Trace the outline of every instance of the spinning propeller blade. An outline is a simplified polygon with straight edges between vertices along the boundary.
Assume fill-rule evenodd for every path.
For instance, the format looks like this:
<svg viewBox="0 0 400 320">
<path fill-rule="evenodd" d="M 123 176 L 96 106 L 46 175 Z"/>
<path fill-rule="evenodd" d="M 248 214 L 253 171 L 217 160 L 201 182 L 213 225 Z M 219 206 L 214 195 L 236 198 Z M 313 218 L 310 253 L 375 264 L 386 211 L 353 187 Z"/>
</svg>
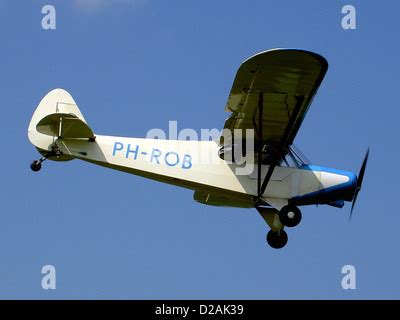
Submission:
<svg viewBox="0 0 400 320">
<path fill-rule="evenodd" d="M 353 211 L 357 198 L 358 194 L 361 189 L 365 171 L 368 160 L 369 154 L 369 148 L 368 148 L 366 153 L 357 179 L 357 183 L 355 191 L 353 198 L 351 210 L 349 218 L 349 222 L 351 219 Z"/>
</svg>

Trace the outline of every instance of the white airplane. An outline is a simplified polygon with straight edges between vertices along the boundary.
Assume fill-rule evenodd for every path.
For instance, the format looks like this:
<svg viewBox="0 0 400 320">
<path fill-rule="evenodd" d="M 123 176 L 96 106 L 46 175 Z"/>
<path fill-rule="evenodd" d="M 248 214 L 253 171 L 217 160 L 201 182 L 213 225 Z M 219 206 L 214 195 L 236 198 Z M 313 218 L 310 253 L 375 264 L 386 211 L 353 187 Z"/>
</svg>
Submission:
<svg viewBox="0 0 400 320">
<path fill-rule="evenodd" d="M 74 100 L 68 92 L 62 89 L 52 90 L 41 100 L 31 119 L 28 130 L 29 139 L 43 157 L 31 164 L 32 171 L 39 171 L 44 160 L 64 161 L 79 159 L 99 165 L 194 190 L 194 199 L 202 204 L 233 207 L 256 208 L 270 227 L 267 237 L 268 244 L 274 248 L 281 248 L 286 245 L 288 238 L 284 228 L 298 225 L 302 216 L 298 206 L 324 204 L 340 208 L 344 206 L 344 201 L 352 201 L 351 216 L 362 182 L 368 158 L 367 151 L 358 177 L 353 173 L 308 164 L 292 143 L 328 68 L 328 63 L 322 56 L 308 51 L 292 49 L 275 49 L 256 54 L 242 63 L 236 75 L 225 109 L 231 113 L 224 126 L 225 131 L 232 134 L 231 140 L 224 136 L 218 141 L 191 141 L 116 137 L 95 134 L 88 125 Z M 238 161 L 233 148 L 250 141 L 239 135 L 239 144 L 235 139 L 236 132 L 256 132 L 251 142 L 255 146 L 252 159 L 246 152 Z M 203 155 L 217 155 L 213 161 L 201 161 Z"/>
</svg>

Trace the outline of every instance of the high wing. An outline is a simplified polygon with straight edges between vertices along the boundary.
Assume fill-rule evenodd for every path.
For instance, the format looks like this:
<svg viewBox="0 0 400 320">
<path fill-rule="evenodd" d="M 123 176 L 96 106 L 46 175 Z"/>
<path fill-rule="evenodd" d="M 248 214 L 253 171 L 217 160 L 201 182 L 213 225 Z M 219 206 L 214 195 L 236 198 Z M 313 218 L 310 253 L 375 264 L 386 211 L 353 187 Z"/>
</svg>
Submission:
<svg viewBox="0 0 400 320">
<path fill-rule="evenodd" d="M 244 61 L 237 72 L 226 106 L 224 110 L 232 113 L 225 123 L 224 128 L 234 133 L 234 129 L 255 129 L 255 138 L 256 158 L 258 165 L 258 203 L 263 195 L 275 167 L 280 163 L 287 152 L 288 148 L 293 142 L 312 101 L 328 69 L 328 63 L 323 57 L 315 53 L 303 50 L 293 49 L 273 49 L 255 55 Z M 269 169 L 263 181 L 261 175 L 261 164 L 269 164 Z M 224 146 L 228 146 L 230 141 L 224 141 Z M 242 131 L 244 138 L 246 133 Z"/>
<path fill-rule="evenodd" d="M 224 128 L 229 130 L 238 129 L 254 129 L 256 136 L 256 145 L 259 144 L 274 147 L 286 147 L 291 145 L 308 110 L 314 96 L 323 79 L 328 67 L 328 63 L 322 56 L 308 51 L 293 49 L 273 49 L 255 55 L 244 61 L 237 72 L 226 106 L 225 111 L 232 112 L 231 116 L 226 120 Z M 258 128 L 258 124 L 262 124 L 262 128 Z M 262 114 L 259 108 L 262 104 Z"/>
</svg>

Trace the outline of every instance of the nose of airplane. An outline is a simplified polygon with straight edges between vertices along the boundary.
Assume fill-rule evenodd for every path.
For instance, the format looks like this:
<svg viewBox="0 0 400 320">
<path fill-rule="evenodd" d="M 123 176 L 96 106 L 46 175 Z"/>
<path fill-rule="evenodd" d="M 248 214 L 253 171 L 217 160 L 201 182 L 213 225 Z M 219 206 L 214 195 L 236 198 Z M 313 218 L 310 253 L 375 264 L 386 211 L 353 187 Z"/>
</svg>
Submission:
<svg viewBox="0 0 400 320">
<path fill-rule="evenodd" d="M 350 172 L 348 172 L 347 175 L 349 179 L 347 185 L 342 187 L 343 189 L 343 200 L 350 201 L 352 201 L 354 197 L 356 191 L 357 185 L 357 177 L 354 173 Z"/>
<path fill-rule="evenodd" d="M 321 172 L 321 183 L 325 194 L 329 194 L 330 198 L 337 200 L 352 201 L 357 187 L 357 178 L 355 174 L 351 172 L 338 170 L 331 170 L 325 170 Z"/>
</svg>

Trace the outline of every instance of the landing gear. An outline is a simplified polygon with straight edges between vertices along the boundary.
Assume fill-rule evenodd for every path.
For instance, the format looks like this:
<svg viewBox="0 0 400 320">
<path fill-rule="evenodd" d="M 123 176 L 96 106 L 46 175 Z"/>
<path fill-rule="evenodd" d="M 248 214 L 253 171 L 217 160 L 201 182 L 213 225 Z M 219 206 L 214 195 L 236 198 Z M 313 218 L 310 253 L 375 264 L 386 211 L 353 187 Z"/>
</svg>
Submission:
<svg viewBox="0 0 400 320">
<path fill-rule="evenodd" d="M 280 210 L 279 214 L 279 218 L 282 224 L 287 227 L 292 227 L 296 226 L 300 223 L 302 216 L 301 212 L 297 207 L 289 205 L 286 205 Z"/>
<path fill-rule="evenodd" d="M 276 208 L 260 207 L 256 207 L 257 211 L 259 212 L 262 217 L 267 223 L 271 229 L 267 235 L 267 243 L 273 248 L 278 249 L 282 248 L 287 244 L 288 240 L 288 236 L 284 229 L 286 227 L 293 227 L 299 224 L 302 218 L 301 211 L 297 207 L 290 205 L 285 205 L 279 212 Z"/>
<path fill-rule="evenodd" d="M 267 234 L 267 242 L 272 248 L 277 249 L 283 248 L 287 243 L 288 241 L 288 237 L 286 232 L 282 229 L 278 231 L 276 231 L 270 230 Z"/>
<path fill-rule="evenodd" d="M 31 170 L 35 172 L 39 171 L 41 168 L 41 163 L 37 160 L 36 160 L 32 162 L 30 166 Z"/>
<path fill-rule="evenodd" d="M 35 172 L 36 172 L 40 171 L 41 167 L 41 163 L 45 160 L 46 160 L 46 157 L 42 157 L 41 159 L 33 161 L 30 165 L 31 170 Z"/>
<path fill-rule="evenodd" d="M 53 143 L 51 147 L 51 150 L 47 152 L 43 152 L 42 155 L 44 155 L 43 157 L 38 160 L 33 161 L 30 165 L 31 170 L 35 172 L 36 172 L 40 171 L 42 162 L 49 158 L 56 157 L 54 158 L 59 159 L 62 154 L 63 154 L 60 149 L 57 145 L 56 143 Z"/>
</svg>

